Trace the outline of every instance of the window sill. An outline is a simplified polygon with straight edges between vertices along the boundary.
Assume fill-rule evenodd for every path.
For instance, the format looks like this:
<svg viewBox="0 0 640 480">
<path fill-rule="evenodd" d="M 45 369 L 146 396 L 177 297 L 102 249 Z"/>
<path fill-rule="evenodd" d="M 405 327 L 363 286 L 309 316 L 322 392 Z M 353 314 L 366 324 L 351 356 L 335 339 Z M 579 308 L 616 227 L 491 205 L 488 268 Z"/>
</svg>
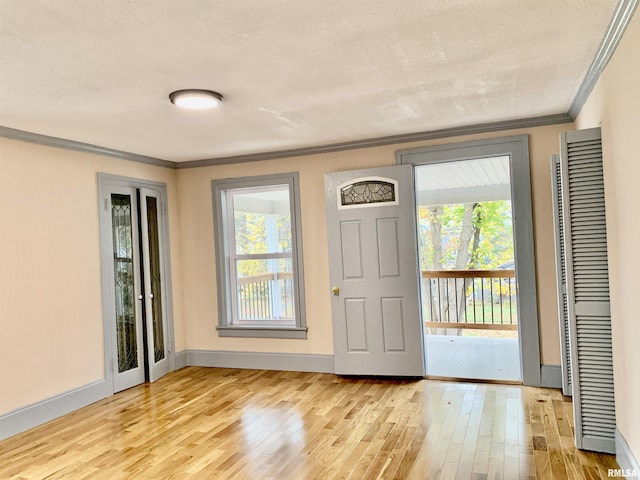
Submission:
<svg viewBox="0 0 640 480">
<path fill-rule="evenodd" d="M 266 326 L 218 326 L 217 329 L 219 337 L 235 337 L 258 338 L 270 338 L 293 339 L 307 339 L 307 327 L 288 327 Z"/>
</svg>

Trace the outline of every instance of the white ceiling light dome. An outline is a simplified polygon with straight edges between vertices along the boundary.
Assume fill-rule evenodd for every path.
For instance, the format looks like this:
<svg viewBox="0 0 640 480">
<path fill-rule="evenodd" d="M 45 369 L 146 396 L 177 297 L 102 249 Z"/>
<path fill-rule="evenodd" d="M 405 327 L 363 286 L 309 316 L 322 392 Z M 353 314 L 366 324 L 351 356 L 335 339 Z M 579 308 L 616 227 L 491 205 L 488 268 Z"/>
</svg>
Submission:
<svg viewBox="0 0 640 480">
<path fill-rule="evenodd" d="M 215 108 L 224 100 L 222 94 L 211 90 L 197 89 L 182 89 L 170 93 L 169 96 L 170 101 L 175 105 L 182 108 L 194 110 L 202 110 Z"/>
</svg>

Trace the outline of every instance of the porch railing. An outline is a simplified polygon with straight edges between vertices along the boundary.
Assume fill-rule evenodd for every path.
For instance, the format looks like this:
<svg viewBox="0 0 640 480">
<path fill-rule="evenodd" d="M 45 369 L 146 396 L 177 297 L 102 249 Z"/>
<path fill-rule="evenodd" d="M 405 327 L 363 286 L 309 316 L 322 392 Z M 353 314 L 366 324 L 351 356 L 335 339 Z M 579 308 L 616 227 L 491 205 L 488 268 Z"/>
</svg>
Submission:
<svg viewBox="0 0 640 480">
<path fill-rule="evenodd" d="M 517 310 L 515 274 L 514 270 L 453 270 L 449 271 L 422 271 L 421 291 L 426 328 L 434 329 L 470 329 L 517 330 Z M 238 278 L 238 320 L 247 320 L 290 319 L 294 317 L 293 274 L 289 272 L 275 272 Z"/>
<path fill-rule="evenodd" d="M 423 271 L 421 284 L 422 292 L 423 311 L 426 327 L 433 329 L 463 329 L 517 330 L 517 308 L 515 274 L 515 270 L 453 270 L 449 271 Z"/>
<path fill-rule="evenodd" d="M 238 278 L 238 320 L 281 320 L 294 318 L 293 272 L 274 272 Z"/>
</svg>

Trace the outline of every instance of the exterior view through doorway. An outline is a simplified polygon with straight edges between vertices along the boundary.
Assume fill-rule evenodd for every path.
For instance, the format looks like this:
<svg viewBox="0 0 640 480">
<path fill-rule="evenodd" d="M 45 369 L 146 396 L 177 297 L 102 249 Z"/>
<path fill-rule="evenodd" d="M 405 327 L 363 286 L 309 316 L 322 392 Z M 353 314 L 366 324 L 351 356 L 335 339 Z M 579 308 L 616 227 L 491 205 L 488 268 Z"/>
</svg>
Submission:
<svg viewBox="0 0 640 480">
<path fill-rule="evenodd" d="M 414 166 L 416 217 L 421 255 L 419 279 L 422 295 L 422 322 L 424 326 L 426 371 L 428 376 L 512 382 L 532 386 L 541 386 L 541 369 L 533 229 L 528 135 L 511 136 L 407 149 L 396 151 L 396 164 Z M 485 348 L 492 353 L 474 357 L 473 350 L 480 342 L 493 343 L 506 347 L 497 351 Z M 486 330 L 501 337 L 484 339 L 478 334 Z M 483 371 L 478 367 L 492 367 L 493 371 Z"/>
<path fill-rule="evenodd" d="M 415 181 L 417 225 L 420 265 L 420 288 L 425 337 L 427 375 L 431 376 L 518 382 L 522 381 L 518 335 L 518 315 L 512 218 L 509 157 L 502 156 L 415 166 Z"/>
<path fill-rule="evenodd" d="M 330 281 L 327 294 L 332 298 L 335 373 L 354 375 L 437 376 L 512 382 L 541 386 L 541 372 L 528 141 L 526 135 L 416 148 L 396 151 L 396 166 L 325 174 Z M 513 347 L 502 360 L 472 358 L 469 347 L 457 349 L 467 357 L 459 361 L 466 371 L 444 370 L 454 364 L 451 343 L 476 340 L 479 329 L 502 332 L 504 343 Z M 456 175 L 445 172 L 440 188 L 421 189 L 421 180 L 414 181 L 421 166 L 460 167 L 467 161 L 491 179 L 482 181 L 478 172 L 457 173 L 468 183 L 447 185 Z M 429 253 L 420 261 L 418 254 L 418 211 L 423 206 L 426 212 L 430 207 L 443 218 L 431 221 L 425 216 L 423 223 L 439 235 L 439 263 L 435 263 L 432 249 L 430 270 L 426 268 Z M 451 334 L 439 366 L 431 355 L 437 353 L 437 346 L 415 349 L 431 341 L 423 332 L 432 330 L 441 336 Z M 441 224 L 456 223 L 446 217 L 444 205 L 450 210 L 458 212 L 460 226 L 467 225 L 466 232 L 446 233 Z M 474 231 L 474 219 L 482 214 L 493 219 L 494 228 Z M 443 240 L 451 240 L 457 234 L 458 240 L 450 250 L 449 268 L 445 268 Z M 497 365 L 502 372 L 475 372 L 468 367 L 482 365 Z M 464 271 L 458 280 L 445 278 L 451 266 Z M 424 184 L 436 177 L 425 169 Z M 429 198 L 435 190 L 442 190 L 440 199 Z M 457 254 L 460 244 L 466 245 L 465 253 Z M 476 335 L 462 335 L 465 330 L 475 331 Z M 427 241 L 421 237 L 423 250 L 427 250 Z M 458 239 L 466 234 L 466 244 Z M 455 195 L 445 201 L 444 194 Z M 430 298 L 423 293 L 431 288 Z"/>
</svg>

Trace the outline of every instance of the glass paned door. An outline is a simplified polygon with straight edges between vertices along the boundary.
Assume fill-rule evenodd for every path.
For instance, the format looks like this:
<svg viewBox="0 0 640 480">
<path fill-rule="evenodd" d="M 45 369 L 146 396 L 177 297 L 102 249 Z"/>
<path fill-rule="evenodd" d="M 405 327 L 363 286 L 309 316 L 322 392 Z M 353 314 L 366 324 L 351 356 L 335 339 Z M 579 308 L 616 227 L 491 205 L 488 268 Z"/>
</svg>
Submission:
<svg viewBox="0 0 640 480">
<path fill-rule="evenodd" d="M 105 308 L 106 357 L 109 376 L 113 375 L 114 393 L 142 383 L 146 380 L 153 382 L 169 371 L 170 365 L 169 338 L 166 323 L 166 302 L 167 294 L 164 289 L 165 271 L 165 225 L 162 209 L 162 192 L 136 185 L 120 185 L 104 182 L 104 210 L 101 214 L 102 244 L 102 257 L 105 270 L 103 280 L 107 285 L 104 290 Z"/>
<path fill-rule="evenodd" d="M 140 313 L 138 298 L 140 294 L 140 286 L 136 280 L 139 264 L 137 255 L 138 235 L 138 223 L 135 199 L 135 190 L 128 189 L 115 192 L 110 194 L 113 258 L 115 325 L 115 343 L 117 368 L 115 369 L 114 388 L 118 391 L 140 383 L 144 380 L 144 369 L 142 324 L 138 320 Z"/>
<path fill-rule="evenodd" d="M 140 189 L 141 209 L 141 227 L 144 286 L 144 304 L 148 350 L 147 359 L 149 370 L 149 380 L 154 381 L 169 371 L 169 365 L 167 355 L 166 332 L 163 297 L 163 276 L 161 258 L 162 246 L 161 242 L 160 225 L 161 206 L 159 193 L 146 189 Z"/>
</svg>

